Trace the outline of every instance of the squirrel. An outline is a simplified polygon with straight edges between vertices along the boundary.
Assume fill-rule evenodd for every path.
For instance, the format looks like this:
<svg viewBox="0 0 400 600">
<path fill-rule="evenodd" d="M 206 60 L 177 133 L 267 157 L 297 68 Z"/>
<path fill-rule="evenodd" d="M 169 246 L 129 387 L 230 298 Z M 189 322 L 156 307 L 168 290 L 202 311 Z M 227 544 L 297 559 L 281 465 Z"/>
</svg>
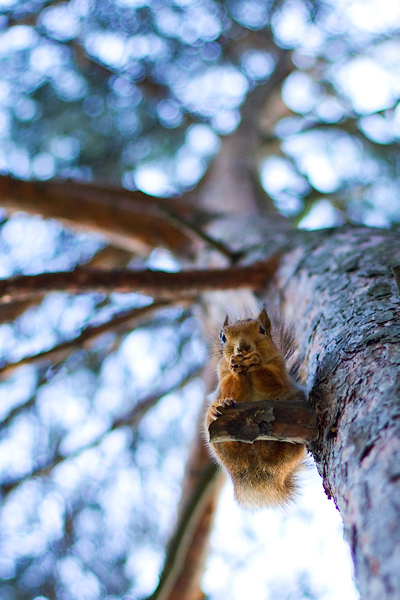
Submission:
<svg viewBox="0 0 400 600">
<path fill-rule="evenodd" d="M 279 351 L 271 336 L 271 322 L 264 307 L 256 319 L 240 319 L 230 326 L 228 315 L 220 332 L 221 348 L 217 371 L 219 380 L 214 400 L 208 408 L 205 425 L 208 434 L 208 427 L 221 413 L 218 409 L 242 402 L 259 401 L 270 398 L 284 400 L 298 393 L 299 386 L 289 373 L 283 353 Z M 233 442 L 208 443 L 211 453 L 220 465 L 227 470 L 233 482 L 235 498 L 239 504 L 246 508 L 258 508 L 274 505 L 286 505 L 293 499 L 297 491 L 296 476 L 303 466 L 306 455 L 306 448 L 303 444 L 275 441 L 256 441 L 252 444 L 237 441 Z M 294 346 L 284 349 L 286 356 L 293 354 Z"/>
</svg>

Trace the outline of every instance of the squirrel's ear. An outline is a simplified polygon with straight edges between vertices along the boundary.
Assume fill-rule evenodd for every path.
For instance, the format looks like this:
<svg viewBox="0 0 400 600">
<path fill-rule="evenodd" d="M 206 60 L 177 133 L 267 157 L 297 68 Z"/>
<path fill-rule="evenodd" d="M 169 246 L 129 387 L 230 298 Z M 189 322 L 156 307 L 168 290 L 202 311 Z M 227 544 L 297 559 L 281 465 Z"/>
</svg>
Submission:
<svg viewBox="0 0 400 600">
<path fill-rule="evenodd" d="M 229 320 L 228 315 L 226 315 L 225 320 L 223 325 L 223 329 L 224 328 L 229 325 Z"/>
<path fill-rule="evenodd" d="M 262 324 L 265 330 L 266 334 L 270 335 L 271 331 L 271 322 L 268 316 L 265 306 L 264 305 L 258 317 L 259 320 Z"/>
</svg>

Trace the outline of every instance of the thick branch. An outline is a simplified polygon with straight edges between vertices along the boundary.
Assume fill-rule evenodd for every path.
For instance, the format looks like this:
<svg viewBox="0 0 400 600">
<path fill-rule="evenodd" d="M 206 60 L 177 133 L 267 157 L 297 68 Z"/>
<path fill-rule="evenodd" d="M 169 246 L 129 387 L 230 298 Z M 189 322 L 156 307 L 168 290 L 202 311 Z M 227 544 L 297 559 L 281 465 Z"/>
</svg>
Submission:
<svg viewBox="0 0 400 600">
<path fill-rule="evenodd" d="M 196 433 L 192 440 L 181 488 L 182 492 L 177 514 L 176 524 L 167 549 L 164 566 L 161 573 L 159 583 L 152 597 L 158 600 L 200 600 L 203 596 L 201 589 L 201 580 L 208 551 L 209 539 L 212 528 L 219 495 L 225 478 L 222 472 L 215 469 L 215 465 L 211 465 L 209 455 L 204 444 L 203 435 L 204 410 L 200 409 L 198 416 Z M 202 376 L 206 390 L 214 389 L 216 384 L 215 370 L 208 364 L 203 371 Z"/>
<path fill-rule="evenodd" d="M 180 227 L 168 220 L 162 210 L 164 206 L 187 218 L 197 216 L 198 212 L 181 200 L 156 198 L 139 191 L 132 191 L 93 184 L 82 184 L 69 181 L 52 181 L 44 182 L 22 181 L 6 176 L 0 176 L 0 204 L 6 208 L 13 210 L 23 210 L 28 212 L 58 219 L 72 225 L 100 232 L 114 245 L 130 250 L 142 252 L 157 246 L 164 246 L 179 254 L 187 254 L 192 245 L 193 235 L 187 235 Z"/>
<path fill-rule="evenodd" d="M 19 301 L 41 296 L 51 291 L 64 291 L 70 293 L 99 292 L 105 294 L 114 292 L 125 293 L 135 292 L 166 299 L 173 299 L 183 295 L 197 296 L 200 292 L 242 288 L 259 289 L 271 278 L 277 267 L 279 259 L 276 255 L 266 261 L 247 266 L 222 269 L 183 271 L 175 273 L 148 270 L 138 271 L 127 270 L 111 271 L 99 270 L 81 267 L 71 272 L 44 273 L 32 276 L 22 276 L 0 281 L 0 304 L 6 304 L 15 301 Z"/>
<path fill-rule="evenodd" d="M 261 186 L 258 173 L 259 120 L 263 108 L 272 94 L 278 93 L 284 80 L 294 68 L 289 50 L 276 49 L 277 60 L 274 71 L 266 82 L 256 86 L 247 96 L 241 110 L 242 122 L 234 134 L 223 138 L 221 148 L 209 167 L 205 175 L 194 192 L 199 195 L 202 206 L 212 210 L 216 206 L 223 208 L 224 212 L 254 214 L 266 211 L 280 224 L 285 221 L 284 217 L 278 213 L 271 200 Z"/>
<path fill-rule="evenodd" d="M 297 396 L 289 400 L 267 400 L 254 402 L 240 403 L 228 408 L 220 408 L 221 416 L 209 426 L 210 442 L 215 443 L 234 441 L 239 441 L 250 443 L 259 440 L 272 440 L 299 443 L 309 443 L 315 440 L 318 434 L 316 414 L 315 410 L 306 400 L 302 391 Z"/>
<path fill-rule="evenodd" d="M 182 560 L 186 553 L 187 547 L 190 543 L 199 523 L 200 519 L 213 495 L 214 489 L 217 483 L 217 477 L 219 470 L 216 464 L 209 463 L 199 478 L 196 486 L 193 490 L 191 495 L 183 511 L 174 536 L 170 542 L 165 562 L 163 571 L 161 575 L 159 585 L 152 596 L 147 600 L 165 600 L 169 595 L 175 582 L 176 573 L 180 568 Z"/>
<path fill-rule="evenodd" d="M 185 556 L 179 562 L 177 570 L 178 574 L 174 583 L 173 588 L 165 600 L 202 600 L 204 596 L 201 591 L 201 579 L 209 548 L 209 539 L 213 528 L 215 513 L 217 508 L 219 497 L 219 493 L 225 480 L 223 473 L 221 471 L 217 476 L 212 489 L 211 493 L 207 493 L 207 502 L 201 504 L 204 505 L 199 518 L 197 526 L 194 530 L 189 544 L 185 551 Z"/>
</svg>

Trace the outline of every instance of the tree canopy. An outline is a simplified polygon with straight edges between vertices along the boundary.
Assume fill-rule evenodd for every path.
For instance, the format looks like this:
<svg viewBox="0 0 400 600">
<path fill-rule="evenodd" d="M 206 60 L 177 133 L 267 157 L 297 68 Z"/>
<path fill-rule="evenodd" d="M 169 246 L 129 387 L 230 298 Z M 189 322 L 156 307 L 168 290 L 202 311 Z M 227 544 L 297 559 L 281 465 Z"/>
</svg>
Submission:
<svg viewBox="0 0 400 600">
<path fill-rule="evenodd" d="M 76 0 L 51 2 L 0 0 L 0 274 L 4 297 L 0 306 L 1 486 L 0 595 L 3 600 L 145 598 L 153 592 L 164 563 L 167 543 L 175 527 L 185 464 L 198 428 L 197 416 L 204 400 L 204 367 L 212 353 L 211 340 L 221 314 L 209 307 L 218 304 L 218 283 L 211 270 L 219 267 L 238 288 L 259 281 L 259 262 L 267 254 L 262 219 L 276 220 L 278 231 L 356 225 L 397 229 L 400 221 L 399 183 L 400 91 L 400 3 L 374 0 L 244 0 Z M 203 585 L 210 598 L 244 598 L 247 582 L 265 569 L 260 557 L 250 566 L 255 547 L 274 535 L 277 557 L 285 556 L 286 518 L 265 513 L 260 537 L 250 517 L 231 512 L 217 521 L 219 536 Z M 312 573 L 305 558 L 294 570 L 272 561 L 275 577 L 268 579 L 268 598 L 331 598 L 328 587 Z M 307 499 L 299 501 L 297 526 L 304 545 L 307 519 L 332 537 L 332 550 L 321 537 L 329 561 L 336 551 L 343 572 L 350 569 L 334 533 L 338 521 L 328 521 L 325 505 L 314 519 Z M 143 278 L 127 285 L 127 269 L 134 280 L 148 269 L 153 273 L 184 274 L 170 294 Z M 227 296 L 224 302 L 236 315 L 257 305 L 255 297 Z M 202 284 L 197 276 L 191 290 L 185 272 L 207 268 Z M 241 549 L 237 553 L 232 536 L 241 522 Z M 255 270 L 239 277 L 243 260 Z M 102 285 L 86 284 L 87 269 Z M 353 595 L 349 574 L 342 588 Z M 264 266 L 263 276 L 275 267 L 273 261 Z M 301 555 L 301 543 L 292 553 Z M 221 502 L 229 504 L 227 491 Z"/>
</svg>

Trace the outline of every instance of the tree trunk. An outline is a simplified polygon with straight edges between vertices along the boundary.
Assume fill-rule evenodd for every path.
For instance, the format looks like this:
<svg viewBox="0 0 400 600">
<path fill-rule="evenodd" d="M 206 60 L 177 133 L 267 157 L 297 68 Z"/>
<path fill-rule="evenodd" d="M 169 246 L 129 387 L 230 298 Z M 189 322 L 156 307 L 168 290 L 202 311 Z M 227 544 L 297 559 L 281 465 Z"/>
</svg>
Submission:
<svg viewBox="0 0 400 600">
<path fill-rule="evenodd" d="M 292 238 L 295 248 L 283 257 L 275 281 L 275 289 L 268 294 L 272 302 L 279 296 L 284 316 L 293 322 L 305 363 L 308 391 L 319 416 L 320 437 L 311 447 L 328 496 L 332 496 L 343 518 L 346 538 L 351 547 L 359 589 L 363 600 L 397 600 L 400 596 L 400 406 L 399 402 L 400 328 L 400 299 L 391 268 L 400 262 L 400 236 L 397 232 L 359 227 L 346 227 L 316 232 L 294 232 Z"/>
<path fill-rule="evenodd" d="M 250 185 L 252 174 L 246 161 L 234 163 L 238 168 L 228 169 L 233 154 L 245 156 L 249 136 L 242 136 L 243 126 L 235 135 L 224 140 L 219 154 L 198 192 L 198 203 L 202 209 L 212 197 L 215 207 L 219 198 L 223 218 L 208 221 L 207 233 L 222 241 L 234 252 L 244 251 L 249 265 L 280 253 L 280 263 L 272 285 L 260 295 L 281 311 L 286 320 L 293 323 L 304 360 L 308 390 L 319 415 L 319 438 L 311 447 L 328 495 L 333 497 L 344 521 L 345 533 L 353 554 L 358 583 L 363 600 L 397 599 L 400 595 L 400 478 L 399 405 L 400 325 L 400 297 L 390 268 L 400 263 L 400 234 L 394 231 L 349 227 L 313 232 L 294 231 L 282 216 L 265 211 L 269 218 L 263 219 L 258 210 L 257 191 Z M 205 330 L 214 332 L 226 312 L 232 312 L 237 316 L 255 310 L 257 302 L 249 290 L 238 290 L 238 269 L 224 269 L 237 291 L 205 292 L 200 296 Z M 211 497 L 197 528 L 193 527 L 195 544 L 187 544 L 185 573 L 177 574 L 176 588 L 169 591 L 194 600 L 200 596 L 199 570 L 188 566 L 202 563 L 214 506 Z M 147 223 L 147 209 L 127 205 L 124 199 L 120 208 L 131 215 L 117 233 L 118 238 L 136 239 L 145 244 L 164 244 L 177 252 L 184 251 L 192 239 L 191 235 L 176 236 L 173 224 L 168 223 L 168 231 L 161 226 L 155 239 L 141 239 L 142 233 L 151 229 L 134 228 L 132 223 Z M 196 264 L 204 266 L 227 266 L 228 257 L 214 251 L 198 255 Z M 169 287 L 172 280 L 180 282 L 174 293 L 184 293 L 185 273 L 166 275 Z M 65 216 L 54 212 L 59 203 L 53 202 L 41 208 L 43 213 L 59 217 Z M 266 280 L 268 268 L 260 279 L 241 281 L 241 285 L 256 287 Z M 73 274 L 62 274 L 59 278 L 62 283 L 72 280 L 84 269 Z M 7 196 L 19 199 L 12 184 L 7 180 Z M 210 288 L 210 280 L 198 285 L 196 292 Z M 223 289 L 220 272 L 213 288 Z M 100 272 L 96 276 L 104 283 L 107 274 Z M 34 279 L 48 281 L 49 273 Z M 98 229 L 103 222 L 103 215 L 94 225 Z M 227 197 L 223 190 L 232 190 L 232 197 Z M 106 206 L 114 206 L 114 197 Z M 139 220 L 142 209 L 146 216 Z M 161 204 L 154 210 L 162 212 Z M 139 277 L 134 271 L 129 277 Z M 77 288 L 82 291 L 82 279 Z M 115 290 L 115 279 L 110 287 Z"/>
<path fill-rule="evenodd" d="M 258 216 L 256 225 L 251 215 L 242 214 L 239 218 L 228 218 L 216 224 L 222 240 L 238 252 L 254 245 L 246 256 L 246 265 L 280 254 L 280 261 L 271 285 L 259 295 L 273 306 L 277 306 L 286 320 L 293 323 L 304 361 L 308 390 L 319 417 L 319 438 L 311 446 L 328 495 L 333 497 L 344 521 L 345 533 L 353 554 L 358 584 L 363 600 L 398 599 L 400 590 L 400 493 L 399 388 L 400 340 L 400 296 L 391 268 L 400 263 L 400 236 L 398 232 L 360 227 L 346 227 L 313 232 L 291 230 L 284 222 Z M 215 331 L 217 322 L 226 311 L 241 314 L 241 301 L 252 311 L 253 294 L 243 290 L 227 293 L 223 287 L 239 287 L 237 280 L 232 283 L 231 274 L 243 273 L 241 268 L 223 269 L 215 286 L 222 291 L 203 293 L 204 324 Z M 190 582 L 184 582 L 190 599 L 200 597 L 197 568 Z M 271 269 L 253 267 L 249 271 L 262 272 L 262 277 L 245 281 L 245 285 L 257 287 L 265 283 Z M 191 563 L 201 563 L 207 536 L 201 530 L 194 560 L 187 554 Z M 210 510 L 204 512 L 206 534 L 210 531 L 213 507 L 210 497 Z M 168 278 L 180 277 L 180 293 L 186 292 L 183 284 L 186 274 L 168 274 Z M 222 282 L 222 274 L 229 275 L 228 282 Z M 96 276 L 101 279 L 107 275 L 100 271 Z M 208 283 L 199 288 L 209 289 Z"/>
</svg>

